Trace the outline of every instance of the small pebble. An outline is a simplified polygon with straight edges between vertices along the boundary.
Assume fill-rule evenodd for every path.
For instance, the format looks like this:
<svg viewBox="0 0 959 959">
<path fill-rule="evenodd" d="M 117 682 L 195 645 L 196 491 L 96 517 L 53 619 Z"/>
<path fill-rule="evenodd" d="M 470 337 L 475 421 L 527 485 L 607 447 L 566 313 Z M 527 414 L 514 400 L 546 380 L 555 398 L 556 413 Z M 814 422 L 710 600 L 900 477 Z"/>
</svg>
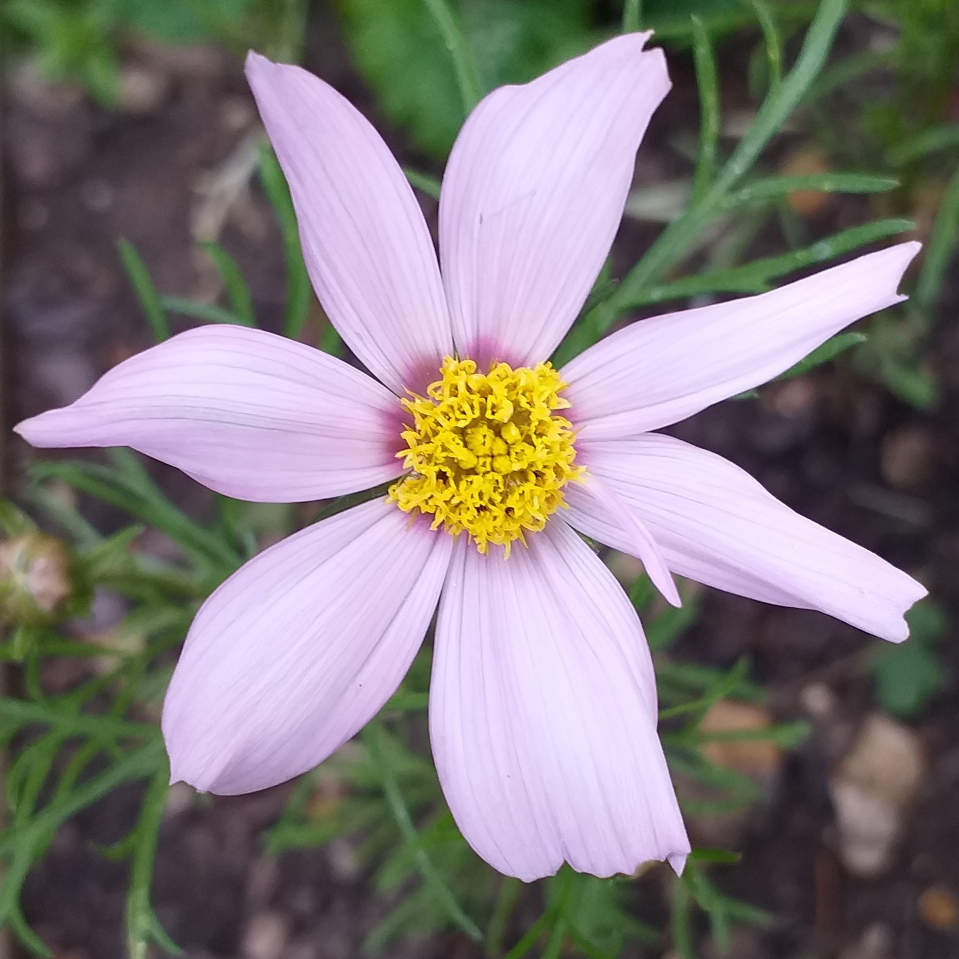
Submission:
<svg viewBox="0 0 959 959">
<path fill-rule="evenodd" d="M 817 146 L 807 145 L 787 158 L 779 169 L 782 176 L 806 176 L 831 172 L 828 157 Z M 829 193 L 813 190 L 800 190 L 789 193 L 787 201 L 794 211 L 804 217 L 814 216 L 823 210 L 832 199 Z"/>
<path fill-rule="evenodd" d="M 279 884 L 279 869 L 276 857 L 264 854 L 258 857 L 251 865 L 247 876 L 246 899 L 249 906 L 254 909 L 265 907 L 271 900 Z"/>
<path fill-rule="evenodd" d="M 889 926 L 884 923 L 876 922 L 867 927 L 858 941 L 849 946 L 841 952 L 839 959 L 892 959 L 894 943 L 893 935 Z"/>
<path fill-rule="evenodd" d="M 172 783 L 168 791 L 164 813 L 165 818 L 174 817 L 186 811 L 192 807 L 196 798 L 196 792 L 193 787 L 183 782 Z"/>
<path fill-rule="evenodd" d="M 925 776 L 926 766 L 921 740 L 912 730 L 879 714 L 873 714 L 864 721 L 850 749 L 831 777 L 830 788 L 839 831 L 839 853 L 845 867 L 854 874 L 865 877 L 878 875 L 890 867 L 896 842 L 901 834 L 907 812 Z"/>
<path fill-rule="evenodd" d="M 157 110 L 166 100 L 169 90 L 169 82 L 166 76 L 158 70 L 139 64 L 126 64 L 120 70 L 118 95 L 120 106 L 125 112 L 136 115 L 147 115 Z"/>
<path fill-rule="evenodd" d="M 904 491 L 913 492 L 923 489 L 934 479 L 938 467 L 939 453 L 936 438 L 928 429 L 920 426 L 906 426 L 889 433 L 884 437 L 881 446 L 881 470 L 883 478 L 893 488 Z"/>
<path fill-rule="evenodd" d="M 917 904 L 920 916 L 927 926 L 940 931 L 954 929 L 959 921 L 959 904 L 951 891 L 942 886 L 933 886 L 926 889 L 920 896 Z"/>
<path fill-rule="evenodd" d="M 780 384 L 773 390 L 768 390 L 770 395 L 768 401 L 769 405 L 779 414 L 791 418 L 795 418 L 808 414 L 813 408 L 818 400 L 819 392 L 816 382 L 810 376 L 799 376 Z"/>
<path fill-rule="evenodd" d="M 258 913 L 252 917 L 244 933 L 241 948 L 242 959 L 281 959 L 289 937 L 289 931 L 286 918 L 278 912 L 266 911 Z"/>
<path fill-rule="evenodd" d="M 768 778 L 778 772 L 782 762 L 782 751 L 773 741 L 757 739 L 707 741 L 702 744 L 701 749 L 704 755 L 715 764 L 750 777 Z M 714 703 L 705 714 L 699 726 L 700 733 L 717 735 L 756 732 L 769 728 L 772 724 L 772 717 L 763 706 L 730 699 L 721 699 Z"/>
<path fill-rule="evenodd" d="M 814 682 L 803 688 L 800 694 L 800 703 L 803 709 L 814 719 L 824 719 L 834 712 L 837 704 L 836 695 L 830 687 L 822 682 Z"/>
</svg>

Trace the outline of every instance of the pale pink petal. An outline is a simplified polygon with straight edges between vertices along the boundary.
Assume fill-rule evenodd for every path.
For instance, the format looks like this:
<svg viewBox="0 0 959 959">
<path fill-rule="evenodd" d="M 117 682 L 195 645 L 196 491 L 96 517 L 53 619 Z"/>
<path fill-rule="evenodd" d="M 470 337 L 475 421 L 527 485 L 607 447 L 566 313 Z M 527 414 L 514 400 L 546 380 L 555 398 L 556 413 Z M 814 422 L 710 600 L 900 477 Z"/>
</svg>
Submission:
<svg viewBox="0 0 959 959">
<path fill-rule="evenodd" d="M 201 790 L 222 794 L 246 793 L 281 783 L 317 765 L 372 718 L 396 689 L 420 645 L 433 614 L 450 558 L 451 537 L 411 518 L 381 498 L 353 508 L 297 533 L 251 560 L 210 596 L 194 620 L 164 702 L 162 726 L 170 758 L 173 781 L 184 780 Z"/>
<path fill-rule="evenodd" d="M 681 420 L 717 402 L 764 383 L 804 358 L 824 341 L 856 320 L 906 299 L 896 292 L 904 271 L 921 247 L 910 241 L 818 273 L 764 294 L 643 320 L 612 334 L 565 365 L 561 375 L 569 385 L 565 395 L 574 404 L 569 413 L 584 440 L 614 439 L 659 428 Z"/>
<path fill-rule="evenodd" d="M 576 317 L 609 251 L 620 222 L 634 170 L 635 156 L 650 117 L 670 87 L 662 50 L 642 51 L 648 34 L 630 34 L 612 40 L 525 85 L 501 87 L 485 98 L 468 118 L 452 150 L 441 190 L 439 225 L 441 258 L 457 350 L 483 364 L 494 358 L 519 366 L 546 360 Z"/>
<path fill-rule="evenodd" d="M 682 602 L 668 567 L 655 540 L 639 518 L 605 483 L 593 474 L 587 473 L 582 482 L 574 484 L 578 495 L 578 501 L 597 501 L 605 514 L 614 517 L 623 531 L 628 533 L 631 539 L 630 553 L 641 560 L 651 581 L 669 603 L 680 608 Z M 569 513 L 564 517 L 576 528 L 574 513 Z"/>
<path fill-rule="evenodd" d="M 419 389 L 435 377 L 443 358 L 453 353 L 450 326 L 433 243 L 413 191 L 385 143 L 367 120 L 332 87 L 299 67 L 276 64 L 252 52 L 248 57 L 246 71 L 259 111 L 292 193 L 305 261 L 321 303 L 347 345 L 375 376 L 401 396 L 406 387 Z"/>
<path fill-rule="evenodd" d="M 46 412 L 19 424 L 15 430 L 36 447 L 97 447 L 126 445 L 180 469 L 208 487 L 229 496 L 253 501 L 290 502 L 327 498 L 372 487 L 398 475 L 400 407 L 395 396 L 370 377 L 323 352 L 279 336 L 250 328 L 218 325 L 193 329 L 132 357 L 107 372 L 88 392 L 69 407 Z"/>
<path fill-rule="evenodd" d="M 529 548 L 515 547 L 506 561 L 500 549 L 483 556 L 461 536 L 455 546 L 437 620 L 430 707 L 431 740 L 437 771 L 455 821 L 474 850 L 499 871 L 528 881 L 554 873 L 565 859 L 577 870 L 601 876 L 633 872 L 643 861 L 668 859 L 680 871 L 689 846 L 658 736 L 655 681 L 649 651 L 636 613 L 611 573 L 567 524 L 553 517 L 544 532 L 529 536 Z"/>
<path fill-rule="evenodd" d="M 753 478 L 727 460 L 666 435 L 648 434 L 627 440 L 582 444 L 580 453 L 589 470 L 608 483 L 649 528 L 673 572 L 728 591 L 780 605 L 817 609 L 884 639 L 900 642 L 909 635 L 903 613 L 927 593 L 922 585 L 874 554 L 790 510 L 764 490 Z M 632 552 L 629 533 L 596 502 L 586 502 L 575 484 L 568 486 L 571 522 L 587 534 L 626 552 Z"/>
</svg>

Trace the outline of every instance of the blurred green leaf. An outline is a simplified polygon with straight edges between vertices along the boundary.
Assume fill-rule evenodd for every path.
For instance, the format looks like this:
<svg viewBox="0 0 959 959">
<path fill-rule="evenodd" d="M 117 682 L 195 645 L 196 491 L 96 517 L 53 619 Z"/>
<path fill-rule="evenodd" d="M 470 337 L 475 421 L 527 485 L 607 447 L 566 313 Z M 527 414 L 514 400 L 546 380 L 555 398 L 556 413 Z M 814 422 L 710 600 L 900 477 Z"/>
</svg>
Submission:
<svg viewBox="0 0 959 959">
<path fill-rule="evenodd" d="M 271 147 L 264 141 L 259 158 L 259 173 L 265 193 L 278 219 L 282 234 L 287 275 L 287 302 L 283 328 L 284 335 L 294 339 L 298 337 L 307 319 L 313 298 L 313 293 L 301 248 L 297 220 L 288 186 L 281 168 Z"/>
<path fill-rule="evenodd" d="M 933 309 L 950 266 L 955 262 L 959 237 L 959 163 L 957 163 L 935 218 L 925 250 L 915 288 L 914 298 L 916 307 L 925 313 Z"/>
<path fill-rule="evenodd" d="M 233 33 L 237 23 L 254 4 L 256 0 L 162 0 L 117 0 L 118 12 L 133 29 L 148 35 L 162 42 L 174 44 L 193 43 L 212 38 L 222 38 Z"/>
<path fill-rule="evenodd" d="M 218 323 L 244 325 L 252 325 L 233 312 L 215 304 L 197 302 L 184 297 L 174 296 L 162 296 L 160 302 L 162 307 L 165 311 L 186 316 L 209 323 Z"/>
<path fill-rule="evenodd" d="M 826 341 L 798 363 L 781 374 L 776 380 L 786 380 L 800 376 L 821 365 L 830 361 L 848 349 L 867 341 L 866 335 L 856 332 L 840 333 Z"/>
<path fill-rule="evenodd" d="M 116 242 L 122 263 L 150 324 L 156 343 L 169 339 L 170 331 L 159 293 L 156 288 L 145 264 L 133 244 L 122 238 Z"/>
<path fill-rule="evenodd" d="M 378 0 L 338 0 L 348 41 L 357 63 L 377 93 L 380 107 L 391 121 L 405 128 L 419 147 L 437 157 L 446 156 L 466 115 L 456 70 L 444 37 L 425 0 L 392 0 L 387 5 Z M 449 3 L 449 12 L 461 22 L 464 37 L 479 68 L 479 86 L 484 90 L 507 83 L 526 82 L 564 59 L 590 46 L 594 39 L 591 3 L 587 0 L 463 0 Z"/>
<path fill-rule="evenodd" d="M 7 0 L 0 7 L 0 27 L 11 27 L 25 38 L 30 52 L 34 54 L 42 72 L 52 79 L 71 79 L 84 83 L 92 96 L 105 105 L 111 105 L 116 101 L 118 73 L 116 38 L 120 14 L 112 0 Z"/>
<path fill-rule="evenodd" d="M 887 158 L 889 164 L 895 167 L 907 164 L 937 151 L 959 147 L 959 125 L 949 124 L 934 127 L 926 130 L 911 139 L 897 145 L 888 151 Z"/>
<path fill-rule="evenodd" d="M 713 178 L 720 125 L 720 103 L 717 67 L 709 37 L 699 17 L 693 15 L 692 19 L 693 35 L 693 53 L 699 97 L 700 121 L 700 138 L 692 191 L 692 198 L 699 201 L 708 190 Z"/>
<path fill-rule="evenodd" d="M 886 712 L 903 719 L 911 719 L 918 715 L 945 686 L 945 671 L 938 649 L 946 628 L 945 616 L 938 606 L 927 600 L 915 605 L 905 616 L 910 628 L 910 637 L 901 644 L 882 643 L 873 648 L 870 665 L 876 699 Z"/>
<path fill-rule="evenodd" d="M 256 327 L 256 319 L 251 296 L 246 282 L 234 259 L 220 244 L 212 242 L 204 242 L 199 245 L 212 259 L 225 285 L 232 309 L 240 324 Z"/>
</svg>

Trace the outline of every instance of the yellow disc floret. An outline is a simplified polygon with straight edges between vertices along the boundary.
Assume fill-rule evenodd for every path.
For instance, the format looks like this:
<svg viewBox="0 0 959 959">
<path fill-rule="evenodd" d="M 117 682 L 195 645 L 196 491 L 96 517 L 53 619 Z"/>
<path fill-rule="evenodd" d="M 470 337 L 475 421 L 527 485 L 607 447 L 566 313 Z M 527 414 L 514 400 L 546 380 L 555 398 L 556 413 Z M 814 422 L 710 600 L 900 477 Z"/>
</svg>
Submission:
<svg viewBox="0 0 959 959">
<path fill-rule="evenodd" d="M 571 404 L 559 395 L 566 385 L 550 363 L 513 369 L 506 363 L 494 363 L 488 373 L 479 373 L 475 361 L 445 358 L 440 379 L 428 385 L 426 398 L 413 393 L 401 403 L 410 417 L 401 435 L 407 447 L 398 454 L 409 472 L 389 489 L 389 496 L 403 511 L 433 514 L 432 529 L 442 526 L 453 536 L 465 531 L 483 554 L 491 543 L 505 546 L 507 557 L 511 542 L 518 538 L 523 542 L 525 531 L 542 531 L 550 514 L 563 504 L 563 486 L 583 471 L 575 465 L 574 432 L 570 421 L 556 413 Z"/>
</svg>

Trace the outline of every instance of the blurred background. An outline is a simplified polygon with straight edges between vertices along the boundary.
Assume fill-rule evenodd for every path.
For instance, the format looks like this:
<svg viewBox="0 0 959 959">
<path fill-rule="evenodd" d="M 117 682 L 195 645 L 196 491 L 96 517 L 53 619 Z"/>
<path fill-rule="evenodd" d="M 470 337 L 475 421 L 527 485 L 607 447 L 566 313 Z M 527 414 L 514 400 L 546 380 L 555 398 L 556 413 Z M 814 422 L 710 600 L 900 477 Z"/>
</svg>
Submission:
<svg viewBox="0 0 959 959">
<path fill-rule="evenodd" d="M 396 957 L 567 956 L 916 959 L 959 957 L 959 645 L 959 273 L 959 4 L 952 0 L 862 0 L 844 11 L 829 57 L 752 168 L 749 183 L 765 183 L 711 222 L 623 314 L 623 321 L 770 285 L 859 247 L 920 238 L 925 258 L 908 276 L 909 304 L 862 322 L 830 361 L 699 414 L 670 432 L 737 462 L 783 502 L 917 575 L 932 595 L 911 614 L 912 639 L 894 648 L 815 612 L 776 608 L 687 584 L 681 616 L 660 610 L 632 559 L 605 555 L 643 613 L 656 654 L 664 706 L 695 712 L 695 728 L 663 725 L 693 844 L 707 851 L 685 886 L 659 867 L 633 881 L 589 884 L 566 876 L 534 888 L 505 883 L 471 857 L 442 808 L 426 753 L 422 708 L 429 662 L 405 686 L 411 713 L 376 741 L 355 742 L 302 782 L 246 797 L 209 799 L 179 785 L 156 801 L 156 853 L 131 898 L 130 850 L 150 806 L 136 774 L 96 779 L 112 762 L 103 742 L 61 735 L 37 709 L 87 709 L 153 722 L 181 632 L 213 579 L 142 584 L 160 568 L 183 576 L 184 549 L 158 508 L 133 527 L 116 479 L 72 470 L 70 452 L 39 458 L 8 431 L 21 418 L 73 401 L 106 370 L 166 334 L 203 322 L 249 322 L 342 352 L 304 280 L 288 206 L 241 70 L 247 48 L 306 66 L 344 94 L 371 119 L 407 169 L 432 227 L 443 163 L 464 115 L 456 65 L 436 4 L 422 0 L 6 0 L 0 8 L 2 150 L 3 488 L 45 531 L 43 539 L 20 514 L 7 513 L 0 576 L 26 535 L 55 578 L 26 614 L 2 588 L 6 698 L 37 710 L 0 709 L 0 732 L 12 771 L 0 911 L 12 930 L 3 958 L 48 948 L 60 959 L 166 954 L 130 932 L 149 905 L 162 926 L 190 959 L 341 959 L 364 954 Z M 761 103 L 784 84 L 818 4 L 788 0 L 650 0 L 629 10 L 666 50 L 674 86 L 641 147 L 626 216 L 597 295 L 613 287 L 701 192 L 702 143 L 711 143 L 717 164 L 747 136 Z M 527 80 L 621 29 L 621 0 L 458 0 L 446 9 L 472 52 L 480 88 Z M 176 471 L 149 463 L 149 481 L 185 518 L 247 556 L 315 517 L 322 506 L 233 508 Z M 442 905 L 440 879 L 465 909 L 467 921 Z M 416 864 L 423 849 L 435 859 L 439 880 Z M 405 801 L 411 834 L 396 815 L 395 798 Z"/>
</svg>

